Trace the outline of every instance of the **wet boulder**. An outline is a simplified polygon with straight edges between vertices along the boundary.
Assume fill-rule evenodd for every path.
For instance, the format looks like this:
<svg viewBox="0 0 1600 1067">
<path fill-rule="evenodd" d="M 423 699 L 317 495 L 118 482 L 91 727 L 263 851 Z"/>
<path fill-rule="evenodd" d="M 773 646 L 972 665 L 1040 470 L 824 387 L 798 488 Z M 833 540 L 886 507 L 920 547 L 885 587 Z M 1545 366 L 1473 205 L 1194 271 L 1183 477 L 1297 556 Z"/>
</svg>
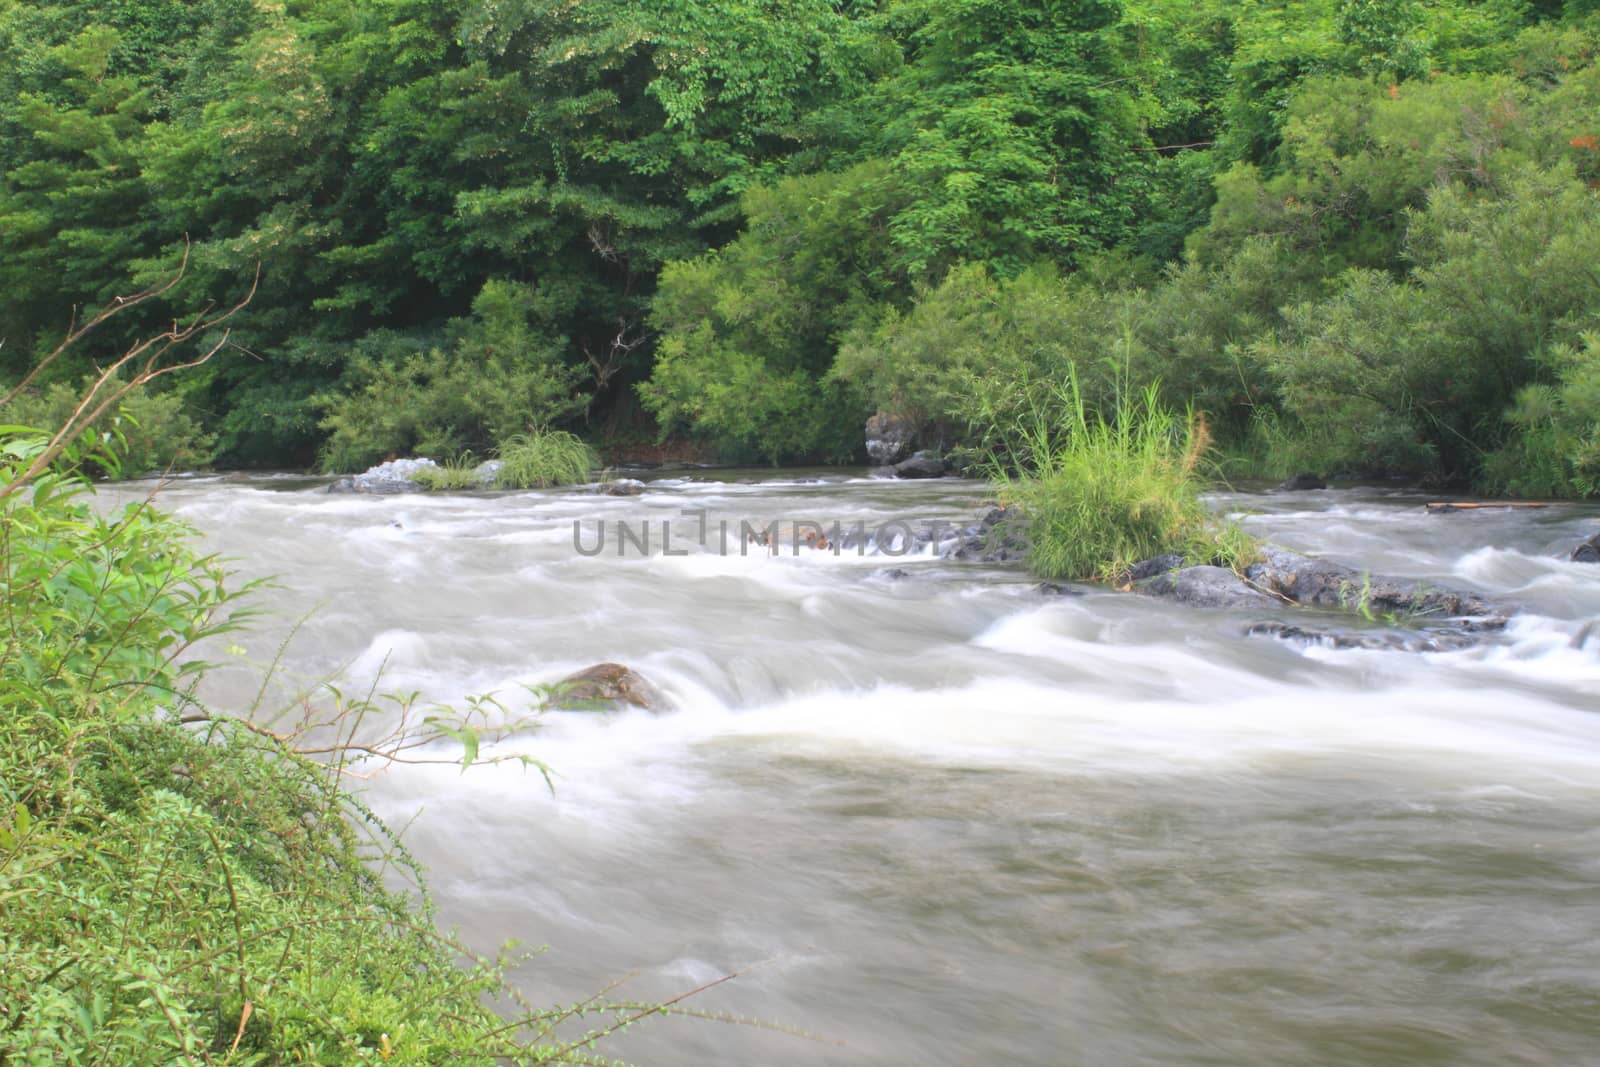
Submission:
<svg viewBox="0 0 1600 1067">
<path fill-rule="evenodd" d="M 1269 544 L 1261 549 L 1258 561 L 1247 569 L 1246 576 L 1258 587 L 1299 604 L 1404 619 L 1474 619 L 1477 630 L 1502 628 L 1508 611 L 1473 593 L 1459 591 L 1425 582 L 1374 575 L 1327 561 L 1310 558 Z"/>
<path fill-rule="evenodd" d="M 865 444 L 870 463 L 878 467 L 892 466 L 908 456 L 916 436 L 916 425 L 910 420 L 902 416 L 879 412 L 868 418 L 865 429 Z"/>
<path fill-rule="evenodd" d="M 1327 489 L 1329 484 L 1320 476 L 1312 472 L 1300 472 L 1282 482 L 1278 487 L 1280 491 L 1307 491 Z"/>
<path fill-rule="evenodd" d="M 1026 559 L 1029 545 L 1025 523 L 1013 509 L 991 508 L 977 525 L 960 528 L 950 546 L 941 548 L 941 557 L 965 562 L 996 563 L 1020 562 Z"/>
<path fill-rule="evenodd" d="M 1600 564 L 1600 532 L 1578 545 L 1571 554 L 1571 560 L 1576 562 Z"/>
<path fill-rule="evenodd" d="M 1176 554 L 1166 554 L 1133 564 L 1128 570 L 1126 580 L 1131 583 L 1135 583 L 1164 574 L 1174 572 L 1183 568 L 1187 562 L 1184 556 Z"/>
<path fill-rule="evenodd" d="M 1134 583 L 1134 591 L 1142 594 L 1166 597 L 1195 607 L 1214 608 L 1262 607 L 1277 606 L 1281 602 L 1227 568 L 1212 566 L 1196 566 L 1165 571 Z"/>
<path fill-rule="evenodd" d="M 902 479 L 931 479 L 944 477 L 951 469 L 951 463 L 945 458 L 933 456 L 927 453 L 918 453 L 909 459 L 902 461 L 894 466 L 895 477 Z"/>
<path fill-rule="evenodd" d="M 633 479 L 619 479 L 604 483 L 598 487 L 597 491 L 603 495 L 618 497 L 630 497 L 642 495 L 646 489 L 645 482 Z"/>
<path fill-rule="evenodd" d="M 564 678 L 553 687 L 549 707 L 558 710 L 597 711 L 611 710 L 620 705 L 629 705 L 646 710 L 658 712 L 666 709 L 665 698 L 655 686 L 637 672 L 623 665 L 609 662 L 595 665 Z"/>
</svg>

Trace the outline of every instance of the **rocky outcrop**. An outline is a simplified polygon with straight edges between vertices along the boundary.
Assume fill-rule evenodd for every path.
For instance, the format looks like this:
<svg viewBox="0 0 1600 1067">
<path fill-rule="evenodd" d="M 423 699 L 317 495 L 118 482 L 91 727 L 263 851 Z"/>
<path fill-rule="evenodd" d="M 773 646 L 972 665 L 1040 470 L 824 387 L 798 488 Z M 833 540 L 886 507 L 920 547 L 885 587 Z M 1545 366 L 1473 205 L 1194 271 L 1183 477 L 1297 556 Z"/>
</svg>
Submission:
<svg viewBox="0 0 1600 1067">
<path fill-rule="evenodd" d="M 642 495 L 645 491 L 646 487 L 644 482 L 632 479 L 619 479 L 603 483 L 595 490 L 603 495 L 619 497 L 629 497 Z"/>
<path fill-rule="evenodd" d="M 1134 591 L 1200 607 L 1273 609 L 1314 608 L 1358 614 L 1368 621 L 1387 620 L 1388 627 L 1368 629 L 1309 620 L 1316 616 L 1258 622 L 1247 633 L 1332 647 L 1437 652 L 1470 647 L 1487 634 L 1503 629 L 1511 610 L 1478 595 L 1416 581 L 1373 575 L 1268 545 L 1243 576 L 1218 566 L 1184 566 L 1182 556 L 1161 556 L 1134 566 L 1129 573 Z"/>
<path fill-rule="evenodd" d="M 1578 545 L 1571 554 L 1571 560 L 1575 562 L 1592 563 L 1600 564 L 1600 532 Z"/>
<path fill-rule="evenodd" d="M 920 452 L 910 458 L 893 466 L 894 476 L 901 479 L 930 479 L 943 477 L 950 472 L 952 465 L 947 459 Z"/>
<path fill-rule="evenodd" d="M 1167 570 L 1133 584 L 1136 592 L 1167 597 L 1192 606 L 1210 608 L 1277 607 L 1281 601 L 1257 588 L 1227 568 L 1212 566 L 1195 566 L 1174 570 Z"/>
<path fill-rule="evenodd" d="M 329 493 L 349 493 L 383 495 L 420 491 L 423 487 L 413 479 L 417 472 L 438 466 L 432 459 L 395 459 L 374 467 L 361 474 L 340 479 L 328 487 Z"/>
<path fill-rule="evenodd" d="M 552 689 L 549 707 L 559 710 L 596 711 L 613 710 L 621 704 L 658 712 L 666 709 L 665 698 L 652 684 L 636 671 L 618 663 L 601 663 L 561 679 Z"/>
<path fill-rule="evenodd" d="M 1300 472 L 1282 482 L 1278 487 L 1280 491 L 1307 491 L 1327 489 L 1329 484 L 1320 476 L 1311 472 Z"/>
<path fill-rule="evenodd" d="M 1508 611 L 1478 595 L 1416 581 L 1367 574 L 1329 561 L 1314 559 L 1271 545 L 1262 548 L 1259 561 L 1246 569 L 1246 578 L 1263 590 L 1302 605 L 1362 612 L 1367 615 L 1411 619 L 1474 620 L 1475 627 L 1503 627 Z"/>
<path fill-rule="evenodd" d="M 916 437 L 916 426 L 912 421 L 901 416 L 880 412 L 868 418 L 865 429 L 866 450 L 870 461 L 874 466 L 891 466 L 908 457 Z"/>
</svg>

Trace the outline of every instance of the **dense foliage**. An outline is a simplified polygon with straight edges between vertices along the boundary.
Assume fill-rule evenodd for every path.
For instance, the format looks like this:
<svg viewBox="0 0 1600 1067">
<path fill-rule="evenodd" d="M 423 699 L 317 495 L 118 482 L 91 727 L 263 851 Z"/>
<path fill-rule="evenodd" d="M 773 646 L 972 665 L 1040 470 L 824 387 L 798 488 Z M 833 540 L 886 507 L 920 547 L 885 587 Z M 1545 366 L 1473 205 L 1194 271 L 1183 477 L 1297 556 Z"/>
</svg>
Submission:
<svg viewBox="0 0 1600 1067">
<path fill-rule="evenodd" d="M 260 261 L 263 289 L 228 350 L 175 392 L 159 418 L 198 420 L 191 458 L 358 467 L 392 453 L 487 454 L 519 435 L 558 429 L 631 438 L 655 428 L 705 438 L 730 459 L 853 459 L 865 416 L 879 409 L 919 420 L 927 443 L 1005 448 L 993 430 L 1050 398 L 1074 367 L 1090 407 L 1110 404 L 1108 359 L 1161 390 L 1166 405 L 1202 409 L 1239 470 L 1387 473 L 1514 492 L 1593 494 L 1596 280 L 1590 258 L 1600 177 L 1600 6 L 1592 0 L 851 0 L 496 1 L 202 0 L 0 0 L 0 382 L 26 368 L 69 318 L 68 293 L 89 293 L 97 307 L 171 269 L 184 233 L 195 240 L 187 298 L 125 319 L 131 333 L 220 297 Z M 52 373 L 71 384 L 101 355 L 91 346 Z"/>
</svg>

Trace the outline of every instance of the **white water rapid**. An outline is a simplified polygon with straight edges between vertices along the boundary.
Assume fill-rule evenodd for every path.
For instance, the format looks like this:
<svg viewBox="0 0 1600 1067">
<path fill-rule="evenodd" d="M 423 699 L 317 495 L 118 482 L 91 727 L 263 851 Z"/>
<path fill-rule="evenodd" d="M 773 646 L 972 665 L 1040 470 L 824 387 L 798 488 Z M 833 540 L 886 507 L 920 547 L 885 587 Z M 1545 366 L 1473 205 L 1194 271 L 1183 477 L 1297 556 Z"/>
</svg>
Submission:
<svg viewBox="0 0 1600 1067">
<path fill-rule="evenodd" d="M 1600 632 L 1600 569 L 1561 558 L 1600 525 L 1594 506 L 1434 516 L 1416 495 L 1378 489 L 1218 496 L 1256 535 L 1361 569 L 1478 591 L 1523 608 L 1508 630 L 1471 649 L 1442 653 L 1341 650 L 1244 634 L 1259 614 L 1207 611 L 1106 590 L 1047 598 L 1020 569 L 877 555 L 714 551 L 718 520 L 976 521 L 988 490 L 973 482 L 901 483 L 771 472 L 662 477 L 633 499 L 575 492 L 383 497 L 338 496 L 286 478 L 181 480 L 159 498 L 248 576 L 278 577 L 257 601 L 272 614 L 237 642 L 266 661 L 296 617 L 315 609 L 286 655 L 299 679 L 342 670 L 349 689 L 371 686 L 447 701 L 549 681 L 603 660 L 631 665 L 668 694 L 672 713 L 555 713 L 517 745 L 554 768 L 555 791 L 517 767 L 393 767 L 368 783 L 369 798 L 427 866 L 444 921 L 486 950 L 509 938 L 551 949 L 517 976 L 534 1003 L 571 1002 L 625 977 L 619 996 L 666 998 L 733 970 L 747 972 L 692 1003 L 707 1011 L 753 1016 L 780 1029 L 676 1019 L 643 1023 L 608 1049 L 639 1064 L 974 1064 L 1295 1067 L 1600 1064 Z M 615 554 L 617 521 L 652 524 L 651 554 Z M 591 558 L 574 549 L 574 520 L 587 550 L 608 520 L 607 551 Z M 695 545 L 698 508 L 710 516 L 711 550 Z M 661 554 L 661 521 L 673 522 L 673 552 Z"/>
</svg>

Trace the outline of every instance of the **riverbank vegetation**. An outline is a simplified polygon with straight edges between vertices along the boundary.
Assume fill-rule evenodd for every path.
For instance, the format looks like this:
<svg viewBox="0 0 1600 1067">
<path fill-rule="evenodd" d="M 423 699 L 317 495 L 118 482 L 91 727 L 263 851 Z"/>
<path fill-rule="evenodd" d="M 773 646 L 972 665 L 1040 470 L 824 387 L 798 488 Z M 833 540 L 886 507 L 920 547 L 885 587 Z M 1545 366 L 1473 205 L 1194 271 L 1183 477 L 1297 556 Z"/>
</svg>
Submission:
<svg viewBox="0 0 1600 1067">
<path fill-rule="evenodd" d="M 486 454 L 520 434 L 566 429 L 596 442 L 688 434 L 730 461 L 860 460 L 863 419 L 878 410 L 916 420 L 924 446 L 994 447 L 986 435 L 1049 395 L 1073 367 L 1090 408 L 1111 404 L 1108 357 L 1175 410 L 1201 410 L 1235 475 L 1387 475 L 1494 492 L 1587 496 L 1600 484 L 1593 399 L 1600 306 L 1592 255 L 1600 225 L 1600 14 L 1592 0 L 1062 0 L 642 4 L 405 0 L 378 8 L 334 2 L 0 0 L 0 376 L 19 377 L 68 320 L 71 292 L 100 307 L 172 268 L 175 233 L 192 235 L 191 287 L 119 324 L 131 335 L 204 306 L 260 261 L 263 291 L 226 350 L 200 373 L 148 398 L 136 421 L 191 443 L 134 463 L 313 464 L 350 471 L 392 454 Z M 102 355 L 91 344 L 37 383 L 35 406 L 81 378 Z"/>
<path fill-rule="evenodd" d="M 600 1000 L 535 1009 L 518 998 L 506 975 L 526 954 L 478 957 L 437 927 L 421 873 L 400 842 L 344 783 L 394 763 L 495 759 L 479 746 L 529 723 L 493 700 L 498 719 L 322 686 L 276 716 L 263 702 L 230 711 L 209 706 L 200 684 L 210 669 L 200 656 L 243 654 L 229 646 L 248 617 L 250 587 L 235 587 L 224 560 L 195 551 L 191 532 L 146 501 L 115 509 L 95 504 L 87 472 L 122 468 L 119 433 L 94 429 L 98 409 L 149 385 L 155 374 L 136 365 L 127 381 L 112 367 L 89 385 L 59 432 L 0 426 L 0 864 L 0 1064 L 476 1064 L 595 1063 L 604 1036 L 667 1007 Z M 172 365 L 193 367 L 222 347 L 218 319 L 176 335 L 202 352 Z M 121 305 L 133 311 L 149 293 Z"/>
</svg>

